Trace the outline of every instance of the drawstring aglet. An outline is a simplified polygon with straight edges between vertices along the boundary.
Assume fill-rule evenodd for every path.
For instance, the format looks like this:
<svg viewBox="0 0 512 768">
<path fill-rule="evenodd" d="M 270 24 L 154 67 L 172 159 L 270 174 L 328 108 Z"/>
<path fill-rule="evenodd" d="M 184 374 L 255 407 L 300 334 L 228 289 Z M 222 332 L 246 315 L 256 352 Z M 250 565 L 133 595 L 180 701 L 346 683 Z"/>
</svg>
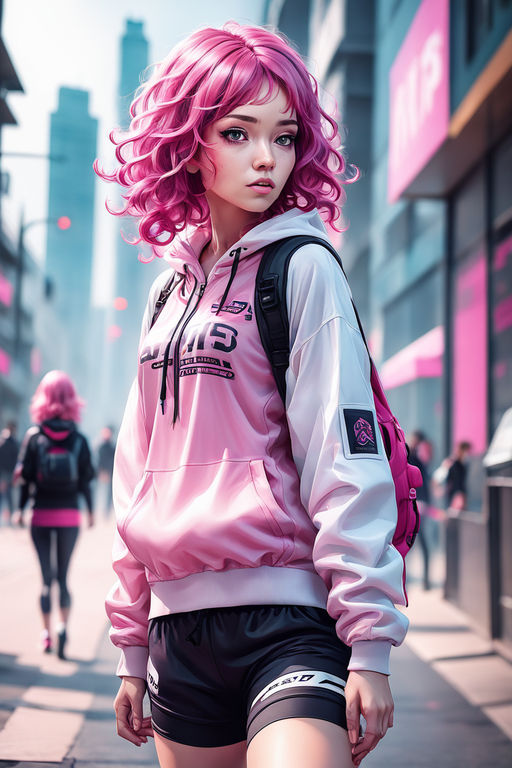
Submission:
<svg viewBox="0 0 512 768">
<path fill-rule="evenodd" d="M 162 411 L 162 415 L 165 415 L 165 400 L 161 399 L 160 402 L 161 407 Z"/>
</svg>

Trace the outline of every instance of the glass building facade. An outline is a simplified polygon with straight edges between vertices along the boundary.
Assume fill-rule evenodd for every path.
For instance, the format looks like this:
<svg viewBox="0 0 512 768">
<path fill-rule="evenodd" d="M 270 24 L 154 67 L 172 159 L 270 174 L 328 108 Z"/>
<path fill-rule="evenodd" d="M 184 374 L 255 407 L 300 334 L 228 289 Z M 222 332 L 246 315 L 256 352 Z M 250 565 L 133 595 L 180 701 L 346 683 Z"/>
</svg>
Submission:
<svg viewBox="0 0 512 768">
<path fill-rule="evenodd" d="M 512 585 L 500 587 L 502 597 L 495 598 L 498 568 L 493 553 L 489 483 L 483 460 L 502 416 L 512 404 L 512 0 L 378 0 L 367 5 L 349 0 L 311 0 L 300 33 L 289 12 L 294 3 L 275 0 L 267 5 L 266 23 L 273 23 L 297 43 L 312 69 L 338 102 L 347 159 L 363 169 L 362 200 L 339 247 L 357 304 L 363 304 L 367 333 L 391 406 L 407 433 L 420 428 L 434 445 L 433 469 L 463 440 L 471 442 L 465 509 L 446 518 L 447 572 L 445 592 L 489 632 L 494 603 L 512 604 Z M 371 76 L 365 109 L 351 97 L 370 62 Z M 367 40 L 367 59 L 362 55 L 360 31 L 364 24 L 371 33 Z M 353 210 L 357 185 L 349 193 L 346 211 Z M 433 507 L 444 507 L 442 496 L 434 500 Z M 364 146 L 352 136 L 365 136 Z"/>
</svg>

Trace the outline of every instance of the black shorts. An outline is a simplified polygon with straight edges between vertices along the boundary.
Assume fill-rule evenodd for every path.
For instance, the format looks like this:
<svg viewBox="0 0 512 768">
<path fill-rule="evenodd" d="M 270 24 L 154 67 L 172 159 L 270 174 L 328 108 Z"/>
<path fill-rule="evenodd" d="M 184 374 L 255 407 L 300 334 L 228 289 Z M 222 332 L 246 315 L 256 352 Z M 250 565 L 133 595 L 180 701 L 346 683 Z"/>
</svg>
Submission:
<svg viewBox="0 0 512 768">
<path fill-rule="evenodd" d="M 218 747 L 252 739 L 257 732 L 272 722 L 294 717 L 323 719 L 347 728 L 344 691 L 351 651 L 336 635 L 335 624 L 324 609 L 299 606 L 264 605 L 202 610 L 163 616 L 151 620 L 149 631 L 149 656 L 147 681 L 151 704 L 153 727 L 163 737 L 179 743 L 201 747 Z"/>
</svg>

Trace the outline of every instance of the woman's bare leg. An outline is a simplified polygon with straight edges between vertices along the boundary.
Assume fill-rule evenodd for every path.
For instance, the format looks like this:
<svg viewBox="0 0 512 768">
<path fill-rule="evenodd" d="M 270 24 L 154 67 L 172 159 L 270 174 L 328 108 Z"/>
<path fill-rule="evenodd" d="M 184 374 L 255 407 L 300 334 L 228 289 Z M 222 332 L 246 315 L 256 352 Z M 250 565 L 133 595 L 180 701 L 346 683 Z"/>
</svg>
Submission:
<svg viewBox="0 0 512 768">
<path fill-rule="evenodd" d="M 194 747 L 176 743 L 164 738 L 155 732 L 154 734 L 156 750 L 161 768 L 244 768 L 246 764 L 245 760 L 246 752 L 246 741 L 235 744 L 223 747 L 211 748 Z"/>
<path fill-rule="evenodd" d="M 342 727 L 323 720 L 310 718 L 290 718 L 271 723 L 258 732 L 249 745 L 247 753 L 247 768 L 353 768 L 350 745 L 347 732 Z"/>
</svg>

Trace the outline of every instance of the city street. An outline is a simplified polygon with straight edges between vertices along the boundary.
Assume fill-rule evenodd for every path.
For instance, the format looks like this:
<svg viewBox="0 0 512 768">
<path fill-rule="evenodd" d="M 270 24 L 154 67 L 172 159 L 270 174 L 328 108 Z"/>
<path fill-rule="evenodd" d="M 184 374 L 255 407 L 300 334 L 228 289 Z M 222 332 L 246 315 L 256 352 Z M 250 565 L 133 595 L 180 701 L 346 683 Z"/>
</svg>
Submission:
<svg viewBox="0 0 512 768">
<path fill-rule="evenodd" d="M 0 766 L 26 768 L 61 766 L 101 768 L 157 766 L 153 743 L 137 748 L 115 736 L 112 702 L 118 684 L 114 675 L 117 653 L 109 642 L 102 600 L 111 583 L 110 554 L 112 523 L 101 521 L 92 529 L 83 531 L 73 560 L 70 581 L 75 604 L 70 625 L 69 661 L 59 661 L 55 655 L 43 655 L 38 648 L 40 626 L 38 612 L 39 573 L 27 529 L 0 527 L 3 628 L 0 639 Z M 442 600 L 439 587 L 425 594 L 413 583 L 410 589 L 411 608 L 407 609 L 413 623 L 406 644 L 392 653 L 392 685 L 396 703 L 395 726 L 377 748 L 363 763 L 368 768 L 418 768 L 435 765 L 445 768 L 508 768 L 512 763 L 512 666 L 492 652 L 489 643 L 472 632 L 461 613 Z M 418 570 L 418 553 L 412 554 L 411 572 Z"/>
</svg>

